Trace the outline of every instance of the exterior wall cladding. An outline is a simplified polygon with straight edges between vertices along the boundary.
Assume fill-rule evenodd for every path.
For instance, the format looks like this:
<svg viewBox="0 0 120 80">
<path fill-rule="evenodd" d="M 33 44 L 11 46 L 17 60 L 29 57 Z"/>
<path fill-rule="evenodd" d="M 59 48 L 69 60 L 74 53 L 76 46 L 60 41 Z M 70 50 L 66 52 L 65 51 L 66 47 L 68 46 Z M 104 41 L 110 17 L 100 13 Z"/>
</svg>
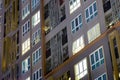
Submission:
<svg viewBox="0 0 120 80">
<path fill-rule="evenodd" d="M 1 0 L 0 3 L 0 62 L 0 80 L 119 80 L 120 78 L 120 21 L 119 23 L 120 18 L 120 14 L 119 10 L 120 0 Z"/>
</svg>

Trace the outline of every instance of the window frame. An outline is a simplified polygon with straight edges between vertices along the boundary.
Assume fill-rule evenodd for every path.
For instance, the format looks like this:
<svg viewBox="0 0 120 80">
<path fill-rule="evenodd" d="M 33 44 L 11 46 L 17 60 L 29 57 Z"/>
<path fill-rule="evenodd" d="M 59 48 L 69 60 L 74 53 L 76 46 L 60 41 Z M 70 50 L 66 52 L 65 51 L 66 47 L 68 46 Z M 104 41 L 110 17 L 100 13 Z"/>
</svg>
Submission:
<svg viewBox="0 0 120 80">
<path fill-rule="evenodd" d="M 32 54 L 32 60 L 34 66 L 39 60 L 40 60 L 42 55 L 41 54 L 41 47 L 39 47 L 39 48 L 35 50 Z M 38 50 L 39 53 L 37 53 Z M 36 58 L 37 55 L 37 60 Z"/>
<path fill-rule="evenodd" d="M 33 76 L 33 80 L 34 80 L 34 78 L 35 78 L 35 80 L 42 80 L 42 68 L 41 67 L 35 71 L 32 75 Z M 38 73 L 38 76 L 37 76 L 37 73 Z M 37 78 L 38 77 L 38 79 Z M 40 72 L 41 71 L 41 72 Z M 41 75 L 40 75 L 41 74 Z M 35 77 L 34 76 L 35 76 Z"/>
<path fill-rule="evenodd" d="M 23 74 L 30 70 L 31 66 L 31 61 L 29 65 L 30 56 L 27 57 L 27 58 L 22 61 L 22 74 Z"/>
<path fill-rule="evenodd" d="M 95 80 L 99 80 L 97 79 L 101 78 L 101 80 L 105 80 L 103 78 L 104 74 L 106 76 L 106 80 L 108 80 L 107 77 L 107 73 L 103 73 L 103 74 L 94 79 Z"/>
<path fill-rule="evenodd" d="M 33 28 L 40 23 L 40 10 L 39 10 L 32 16 L 31 21 L 32 19 L 32 28 Z"/>
<path fill-rule="evenodd" d="M 30 4 L 29 3 L 22 9 L 21 13 L 22 11 L 21 15 L 22 13 L 22 20 L 24 20 L 30 13 Z"/>
<path fill-rule="evenodd" d="M 89 55 L 90 62 L 91 70 L 94 70 L 101 66 L 103 64 L 104 64 L 105 57 L 104 54 L 104 50 L 103 46 L 101 46 L 98 48 Z M 96 62 L 96 52 L 98 52 L 98 58 L 99 58 Z M 94 62 L 90 61 L 93 60 L 91 58 L 92 54 L 94 58 Z M 100 53 L 100 49 L 102 49 L 102 59 Z M 99 65 L 98 66 L 98 64 L 99 64 Z"/>
<path fill-rule="evenodd" d="M 84 58 L 74 65 L 75 78 L 75 80 L 79 78 L 81 79 L 82 78 L 88 74 L 88 69 L 87 58 L 86 57 Z M 77 66 L 77 70 L 76 69 Z M 77 71 L 77 73 L 75 72 Z M 84 64 L 84 62 L 85 62 L 85 63 Z M 86 66 L 85 67 L 85 65 L 86 65 Z M 81 69 L 81 70 L 80 71 L 80 69 Z"/>
<path fill-rule="evenodd" d="M 73 56 L 75 54 L 85 47 L 84 36 L 83 35 L 81 36 L 73 42 L 72 47 Z M 73 46 L 76 45 L 75 47 Z"/>
<path fill-rule="evenodd" d="M 71 20 L 70 24 L 71 22 L 71 32 L 74 33 L 81 29 L 83 26 L 82 14 L 81 13 L 77 16 L 72 20 Z M 76 23 L 76 19 L 77 21 L 77 26 Z M 74 28 L 73 26 L 74 23 Z"/>
<path fill-rule="evenodd" d="M 78 9 L 81 5 L 81 4 L 80 0 L 76 0 L 74 3 L 74 0 L 69 0 L 69 6 L 70 14 L 71 14 Z M 72 2 L 72 6 L 71 4 Z"/>
<path fill-rule="evenodd" d="M 84 12 L 85 12 L 85 19 L 87 23 L 91 21 L 94 17 L 98 15 L 97 2 L 95 1 L 87 7 Z M 94 10 L 95 8 L 94 9 L 94 4 L 96 4 L 96 11 Z M 92 13 L 90 15 L 90 8 L 92 8 Z M 86 15 L 87 13 L 88 15 L 89 16 Z M 87 12 L 86 13 L 86 11 L 87 11 Z"/>
</svg>

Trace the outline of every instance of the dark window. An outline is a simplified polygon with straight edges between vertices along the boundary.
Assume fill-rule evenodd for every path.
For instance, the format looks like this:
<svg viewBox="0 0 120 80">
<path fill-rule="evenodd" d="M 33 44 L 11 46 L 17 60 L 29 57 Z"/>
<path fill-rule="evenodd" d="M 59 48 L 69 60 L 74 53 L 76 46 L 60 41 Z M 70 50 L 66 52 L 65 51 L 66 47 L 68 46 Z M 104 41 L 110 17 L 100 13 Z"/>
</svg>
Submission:
<svg viewBox="0 0 120 80">
<path fill-rule="evenodd" d="M 114 38 L 113 40 L 114 50 L 116 59 L 117 58 L 119 58 L 118 49 L 117 43 L 116 42 L 116 38 Z"/>
<path fill-rule="evenodd" d="M 67 31 L 66 27 L 61 31 L 63 32 L 62 35 L 62 45 L 63 45 L 68 42 L 67 37 Z"/>
<path fill-rule="evenodd" d="M 103 0 L 103 4 L 104 12 L 108 11 L 111 7 L 111 5 L 110 1 L 106 0 L 108 1 L 104 0 Z"/>
</svg>

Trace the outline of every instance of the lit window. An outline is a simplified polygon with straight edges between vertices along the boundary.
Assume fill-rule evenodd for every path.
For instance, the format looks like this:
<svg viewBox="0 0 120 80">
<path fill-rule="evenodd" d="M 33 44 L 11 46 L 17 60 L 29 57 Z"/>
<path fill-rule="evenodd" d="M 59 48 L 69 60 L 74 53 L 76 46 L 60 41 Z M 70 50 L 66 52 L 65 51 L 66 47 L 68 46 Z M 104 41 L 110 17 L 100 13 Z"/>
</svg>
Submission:
<svg viewBox="0 0 120 80">
<path fill-rule="evenodd" d="M 104 47 L 101 47 L 99 48 L 90 54 L 90 58 L 91 68 L 93 70 L 100 66 L 100 65 L 104 63 L 103 48 Z"/>
<path fill-rule="evenodd" d="M 99 36 L 100 36 L 101 32 L 100 34 L 100 26 L 98 22 L 95 26 L 90 29 L 87 33 L 88 37 L 88 41 L 89 43 L 94 40 Z"/>
<path fill-rule="evenodd" d="M 24 19 L 29 15 L 30 11 L 30 5 L 28 3 L 22 10 L 22 19 Z"/>
<path fill-rule="evenodd" d="M 85 46 L 83 36 L 81 36 L 81 37 L 77 39 L 77 40 L 73 42 L 73 47 L 72 48 L 73 54 L 77 53 L 79 51 Z"/>
<path fill-rule="evenodd" d="M 36 26 L 40 21 L 40 11 L 38 11 L 34 16 L 33 14 L 32 21 L 32 27 Z"/>
<path fill-rule="evenodd" d="M 75 80 L 79 80 L 85 76 L 85 74 L 86 76 L 88 72 L 87 71 L 87 59 L 86 58 L 82 60 L 74 66 L 75 72 Z"/>
<path fill-rule="evenodd" d="M 24 55 L 30 48 L 30 38 L 29 38 L 23 43 L 22 44 L 22 55 Z"/>
<path fill-rule="evenodd" d="M 40 60 L 41 56 L 41 48 L 37 49 L 37 50 L 33 52 L 33 64 L 35 64 Z"/>
<path fill-rule="evenodd" d="M 38 5 L 40 2 L 40 0 L 31 0 L 32 9 L 35 9 Z"/>
<path fill-rule="evenodd" d="M 39 29 L 34 33 L 32 35 L 32 44 L 33 46 L 39 42 L 40 40 L 40 29 Z"/>
<path fill-rule="evenodd" d="M 29 33 L 30 27 L 30 21 L 27 21 L 22 27 L 22 33 L 23 37 L 28 31 Z"/>
<path fill-rule="evenodd" d="M 94 2 L 90 5 L 90 6 L 86 8 L 85 13 L 85 17 L 87 22 L 88 22 L 94 18 L 96 15 L 97 17 L 97 13 L 98 14 L 96 1 Z"/>
<path fill-rule="evenodd" d="M 80 5 L 80 0 L 69 0 L 70 13 L 70 14 L 73 13 L 77 8 L 78 10 L 78 6 L 79 8 L 81 4 Z"/>
<path fill-rule="evenodd" d="M 41 68 L 39 69 L 33 73 L 33 80 L 42 80 L 42 69 Z"/>
<path fill-rule="evenodd" d="M 22 73 L 26 73 L 29 69 L 30 71 L 30 57 L 26 58 L 23 62 L 22 60 Z"/>
<path fill-rule="evenodd" d="M 82 26 L 82 16 L 80 15 L 78 16 L 74 19 L 72 20 L 71 25 L 72 33 L 74 33 L 79 30 Z"/>
<path fill-rule="evenodd" d="M 97 78 L 93 80 L 107 80 L 107 76 L 105 72 L 104 74 L 101 75 Z"/>
<path fill-rule="evenodd" d="M 26 78 L 28 79 L 24 79 L 26 80 L 30 80 L 30 77 Z"/>
</svg>

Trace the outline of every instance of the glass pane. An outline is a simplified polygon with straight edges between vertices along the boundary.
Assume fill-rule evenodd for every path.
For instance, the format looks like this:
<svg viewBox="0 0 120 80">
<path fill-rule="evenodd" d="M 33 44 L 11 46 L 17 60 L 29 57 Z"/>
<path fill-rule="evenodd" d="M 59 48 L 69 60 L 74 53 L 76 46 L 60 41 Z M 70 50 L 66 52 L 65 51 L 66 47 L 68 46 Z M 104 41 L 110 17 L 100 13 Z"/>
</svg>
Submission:
<svg viewBox="0 0 120 80">
<path fill-rule="evenodd" d="M 106 80 L 106 74 L 103 75 L 103 80 Z"/>
<path fill-rule="evenodd" d="M 98 50 L 97 52 L 96 50 L 95 55 L 96 63 L 99 59 L 98 54 Z"/>
<path fill-rule="evenodd" d="M 72 21 L 72 29 L 73 31 L 75 24 L 74 26 L 74 21 Z"/>
<path fill-rule="evenodd" d="M 90 13 L 91 16 L 93 12 L 92 10 L 92 6 L 89 7 Z"/>
<path fill-rule="evenodd" d="M 41 72 L 41 68 L 39 71 L 39 76 L 41 77 L 42 76 Z"/>
<path fill-rule="evenodd" d="M 94 54 L 92 54 L 91 57 L 91 64 L 94 64 Z"/>
<path fill-rule="evenodd" d="M 86 10 L 86 18 L 90 17 L 89 16 L 89 13 L 87 8 Z"/>
<path fill-rule="evenodd" d="M 79 19 L 79 24 L 82 23 L 82 16 L 80 14 Z"/>
<path fill-rule="evenodd" d="M 92 65 L 92 70 L 96 69 L 95 68 L 95 65 Z"/>
<path fill-rule="evenodd" d="M 78 26 L 78 18 L 76 18 L 75 21 L 76 26 Z"/>
<path fill-rule="evenodd" d="M 101 76 L 100 78 L 99 76 L 98 80 L 102 80 Z"/>
<path fill-rule="evenodd" d="M 100 59 L 103 58 L 102 48 L 99 49 Z"/>
<path fill-rule="evenodd" d="M 39 75 L 38 74 L 38 70 L 36 73 L 36 77 L 38 80 Z"/>
<path fill-rule="evenodd" d="M 97 8 L 96 3 L 96 1 L 93 5 L 94 11 L 94 13 L 97 9 L 96 6 Z"/>
<path fill-rule="evenodd" d="M 35 52 L 33 55 L 33 61 L 35 61 Z"/>
<path fill-rule="evenodd" d="M 79 68 L 77 63 L 75 66 L 75 75 L 78 75 L 79 73 Z"/>
<path fill-rule="evenodd" d="M 30 56 L 28 59 L 28 64 L 30 64 Z"/>
<path fill-rule="evenodd" d="M 82 60 L 79 64 L 80 73 L 84 72 L 83 71 L 83 62 Z"/>
<path fill-rule="evenodd" d="M 88 69 L 87 68 L 87 60 L 85 59 L 84 58 L 83 65 L 84 70 Z"/>
</svg>

